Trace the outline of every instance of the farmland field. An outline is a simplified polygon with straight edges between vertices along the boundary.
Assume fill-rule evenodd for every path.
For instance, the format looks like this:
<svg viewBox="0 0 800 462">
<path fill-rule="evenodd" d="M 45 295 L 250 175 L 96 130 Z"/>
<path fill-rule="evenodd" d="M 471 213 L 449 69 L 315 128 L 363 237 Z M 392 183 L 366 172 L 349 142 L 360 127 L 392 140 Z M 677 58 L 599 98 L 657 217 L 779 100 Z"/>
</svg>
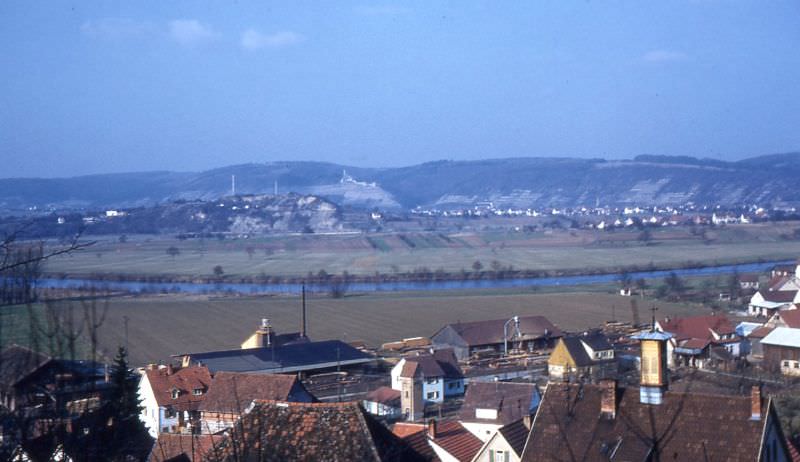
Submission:
<svg viewBox="0 0 800 462">
<path fill-rule="evenodd" d="M 106 237 L 84 251 L 50 260 L 45 268 L 47 272 L 80 275 L 96 273 L 198 277 L 211 277 L 215 266 L 221 266 L 226 277 L 271 276 L 301 276 L 323 270 L 330 274 L 346 272 L 357 275 L 386 274 L 410 271 L 423 267 L 431 271 L 441 270 L 448 272 L 471 271 L 477 260 L 486 269 L 511 266 L 515 269 L 579 271 L 650 265 L 677 267 L 690 261 L 709 265 L 761 260 L 791 259 L 800 253 L 800 240 L 786 238 L 797 224 L 780 224 L 733 226 L 693 234 L 687 229 L 654 230 L 651 241 L 642 242 L 637 231 L 606 232 L 562 230 L 550 232 L 491 232 L 467 234 L 418 233 L 278 236 L 274 237 L 178 240 L 172 237 L 130 236 L 125 243 Z"/>
<path fill-rule="evenodd" d="M 543 315 L 565 330 L 578 330 L 601 325 L 604 321 L 612 319 L 612 305 L 617 319 L 627 321 L 632 318 L 631 298 L 603 293 L 582 292 L 572 293 L 506 293 L 494 291 L 471 291 L 467 293 L 438 293 L 354 295 L 339 299 L 324 297 L 309 297 L 307 305 L 309 334 L 313 341 L 338 338 L 347 341 L 363 340 L 372 346 L 406 337 L 429 336 L 446 323 L 511 317 L 515 315 Z M 171 354 L 235 348 L 254 331 L 262 318 L 269 318 L 278 333 L 298 331 L 300 322 L 300 300 L 295 297 L 235 297 L 213 298 L 197 296 L 167 295 L 160 296 L 111 298 L 109 302 L 109 310 L 100 332 L 101 355 L 112 357 L 118 345 L 124 344 L 124 318 L 128 318 L 128 340 L 133 364 L 168 360 Z M 658 302 L 659 316 L 699 313 L 707 311 L 695 306 Z M 652 301 L 638 300 L 642 320 L 649 318 Z M 24 333 L 24 316 L 17 319 L 19 336 Z"/>
</svg>

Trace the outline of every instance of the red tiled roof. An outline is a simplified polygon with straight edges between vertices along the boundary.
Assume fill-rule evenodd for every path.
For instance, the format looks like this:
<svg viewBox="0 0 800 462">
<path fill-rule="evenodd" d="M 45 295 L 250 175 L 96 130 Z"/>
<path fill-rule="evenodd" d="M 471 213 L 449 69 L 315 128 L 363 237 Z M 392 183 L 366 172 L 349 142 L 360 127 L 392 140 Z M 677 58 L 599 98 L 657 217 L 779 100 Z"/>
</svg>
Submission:
<svg viewBox="0 0 800 462">
<path fill-rule="evenodd" d="M 144 374 L 149 382 L 159 406 L 171 406 L 178 410 L 196 410 L 199 403 L 203 400 L 211 382 L 211 376 L 207 368 L 201 365 L 183 368 L 174 367 L 170 375 L 169 368 L 147 369 Z M 172 398 L 172 389 L 180 390 L 177 400 Z M 201 389 L 204 393 L 200 395 L 192 394 L 195 389 Z"/>
<path fill-rule="evenodd" d="M 686 341 L 679 344 L 680 348 L 693 349 L 704 349 L 709 343 L 709 341 L 705 339 L 692 338 Z"/>
<path fill-rule="evenodd" d="M 305 390 L 294 375 L 268 374 L 252 374 L 228 372 L 217 372 L 213 377 L 210 388 L 205 398 L 197 409 L 204 411 L 241 413 L 255 400 L 293 401 L 292 392 L 301 392 Z"/>
<path fill-rule="evenodd" d="M 794 328 L 800 328 L 800 309 L 793 309 L 780 311 L 777 314 L 787 327 Z"/>
<path fill-rule="evenodd" d="M 412 461 L 421 459 L 408 445 L 373 418 L 357 403 L 289 403 L 274 401 L 256 401 L 254 408 L 242 417 L 220 444 L 215 455 L 217 460 L 226 461 L 286 460 L 321 461 Z"/>
<path fill-rule="evenodd" d="M 218 436 L 208 435 L 186 435 L 165 433 L 161 433 L 155 443 L 148 458 L 148 462 L 165 462 L 175 460 L 182 460 L 190 462 L 199 462 L 204 460 L 204 455 L 208 454 L 215 445 L 220 442 L 222 438 Z"/>
<path fill-rule="evenodd" d="M 461 462 L 466 462 L 470 461 L 480 449 L 484 443 L 464 427 L 460 422 L 453 421 L 437 423 L 436 434 L 432 441 Z"/>
<path fill-rule="evenodd" d="M 398 422 L 391 427 L 391 431 L 398 437 L 403 438 L 426 429 L 427 427 L 423 424 L 414 423 Z"/>
<path fill-rule="evenodd" d="M 762 326 L 753 330 L 748 336 L 750 338 L 755 338 L 760 339 L 765 337 L 775 329 L 772 327 Z"/>
<path fill-rule="evenodd" d="M 416 431 L 402 437 L 404 442 L 416 453 L 428 460 L 432 462 L 439 462 L 441 459 L 436 454 L 429 442 L 428 434 L 425 426 L 420 425 L 424 430 L 417 429 Z"/>
<path fill-rule="evenodd" d="M 658 450 L 662 459 L 689 461 L 700 460 L 751 461 L 758 460 L 765 417 L 778 426 L 777 416 L 772 407 L 762 411 L 766 416 L 760 420 L 751 420 L 751 396 L 728 396 L 666 391 L 660 405 L 640 404 L 639 388 L 620 388 L 617 392 L 617 410 L 614 419 L 600 416 L 602 388 L 594 385 L 562 384 L 550 384 L 546 390 L 523 454 L 522 461 L 577 460 L 608 460 L 612 452 L 617 460 L 652 460 L 652 450 Z"/>
<path fill-rule="evenodd" d="M 405 357 L 405 361 L 400 374 L 401 377 L 413 377 L 420 375 L 427 377 L 444 377 L 455 378 L 463 376 L 454 353 L 451 348 L 435 350 L 432 354 L 418 354 Z"/>
<path fill-rule="evenodd" d="M 718 334 L 731 334 L 735 333 L 735 328 L 725 315 L 720 314 L 716 315 L 700 316 L 682 318 L 677 318 L 661 321 L 660 325 L 663 331 L 668 332 L 676 336 L 676 340 L 691 338 L 713 340 L 712 330 Z"/>
<path fill-rule="evenodd" d="M 400 406 L 399 400 L 401 399 L 401 393 L 399 390 L 395 390 L 390 387 L 383 386 L 371 391 L 366 395 L 365 400 L 368 401 L 375 402 L 387 405 L 392 405 L 396 404 L 398 408 Z"/>
</svg>

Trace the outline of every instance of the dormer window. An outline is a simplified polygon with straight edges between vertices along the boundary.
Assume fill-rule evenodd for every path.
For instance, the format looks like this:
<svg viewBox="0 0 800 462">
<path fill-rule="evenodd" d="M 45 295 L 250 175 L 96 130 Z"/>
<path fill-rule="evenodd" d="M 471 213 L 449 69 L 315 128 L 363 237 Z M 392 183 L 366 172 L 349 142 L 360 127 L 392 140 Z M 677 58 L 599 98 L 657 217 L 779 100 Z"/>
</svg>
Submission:
<svg viewBox="0 0 800 462">
<path fill-rule="evenodd" d="M 203 394 L 203 389 L 201 388 L 197 388 L 193 389 L 193 395 L 195 396 L 199 396 Z"/>
<path fill-rule="evenodd" d="M 171 392 L 171 395 L 172 399 L 177 399 L 180 395 L 180 390 L 176 389 L 178 388 L 173 388 Z"/>
</svg>

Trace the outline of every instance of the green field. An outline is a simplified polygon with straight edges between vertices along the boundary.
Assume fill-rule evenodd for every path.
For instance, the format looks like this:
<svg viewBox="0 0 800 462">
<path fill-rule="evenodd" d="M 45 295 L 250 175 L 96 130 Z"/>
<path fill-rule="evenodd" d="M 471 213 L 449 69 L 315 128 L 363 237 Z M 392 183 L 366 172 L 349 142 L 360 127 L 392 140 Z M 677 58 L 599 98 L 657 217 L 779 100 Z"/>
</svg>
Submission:
<svg viewBox="0 0 800 462">
<path fill-rule="evenodd" d="M 301 276 L 323 270 L 330 274 L 346 272 L 359 275 L 386 274 L 410 271 L 422 267 L 449 272 L 471 271 L 474 261 L 480 261 L 485 271 L 494 264 L 517 269 L 582 271 L 654 264 L 660 266 L 677 267 L 690 262 L 717 264 L 762 260 L 792 259 L 800 253 L 800 241 L 778 238 L 781 228 L 766 228 L 754 225 L 746 230 L 730 229 L 715 231 L 714 239 L 704 239 L 686 233 L 654 233 L 654 240 L 647 245 L 638 241 L 634 232 L 596 233 L 563 231 L 555 233 L 495 233 L 452 235 L 427 234 L 316 236 L 295 236 L 251 239 L 187 240 L 133 236 L 124 244 L 108 238 L 83 251 L 50 260 L 45 267 L 48 272 L 73 274 L 108 273 L 130 275 L 150 275 L 194 277 L 211 277 L 215 266 L 220 265 L 227 277 L 270 276 Z M 166 250 L 172 246 L 181 253 L 171 257 Z"/>
<path fill-rule="evenodd" d="M 598 326 L 612 318 L 612 305 L 618 320 L 628 321 L 632 318 L 631 298 L 602 293 L 583 292 L 573 293 L 506 293 L 494 291 L 471 291 L 467 293 L 439 293 L 352 295 L 339 300 L 326 297 L 310 297 L 307 304 L 309 334 L 313 340 L 338 339 L 349 341 L 363 340 L 372 346 L 406 337 L 429 336 L 446 323 L 510 317 L 514 315 L 542 314 L 565 330 L 579 330 Z M 278 332 L 298 331 L 300 322 L 300 302 L 298 298 L 282 297 L 236 297 L 214 298 L 195 296 L 164 295 L 159 296 L 111 298 L 108 314 L 100 330 L 100 353 L 108 358 L 114 355 L 117 345 L 124 344 L 124 317 L 128 317 L 128 338 L 132 362 L 136 364 L 168 360 L 171 354 L 235 348 L 254 331 L 262 318 L 269 318 Z M 656 302 L 660 316 L 706 312 L 702 308 L 672 303 Z M 24 343 L 27 328 L 24 308 L 17 308 L 19 312 L 13 328 L 18 339 Z M 638 300 L 642 320 L 648 319 L 651 300 Z M 12 322 L 7 314 L 5 324 Z"/>
</svg>

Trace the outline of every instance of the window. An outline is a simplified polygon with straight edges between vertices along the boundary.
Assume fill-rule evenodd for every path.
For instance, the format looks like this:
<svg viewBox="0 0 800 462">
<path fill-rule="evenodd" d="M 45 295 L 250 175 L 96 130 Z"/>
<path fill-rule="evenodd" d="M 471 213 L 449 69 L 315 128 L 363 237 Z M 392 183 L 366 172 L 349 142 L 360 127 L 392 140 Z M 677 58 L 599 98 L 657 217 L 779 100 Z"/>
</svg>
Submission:
<svg viewBox="0 0 800 462">
<path fill-rule="evenodd" d="M 173 399 L 177 399 L 180 395 L 180 390 L 176 389 L 173 389 L 171 393 L 172 400 Z"/>
<path fill-rule="evenodd" d="M 202 395 L 203 393 L 203 389 L 199 388 L 195 388 L 197 389 L 193 389 L 193 395 L 198 396 Z"/>
<path fill-rule="evenodd" d="M 788 369 L 789 365 L 789 361 L 783 361 L 783 367 L 787 367 Z"/>
<path fill-rule="evenodd" d="M 795 361 L 794 364 L 794 368 L 796 369 L 800 368 L 800 362 Z"/>
<path fill-rule="evenodd" d="M 506 451 L 496 450 L 494 453 L 494 458 L 492 462 L 508 462 L 509 460 L 509 453 Z"/>
<path fill-rule="evenodd" d="M 434 391 L 432 392 L 428 392 L 427 395 L 426 394 L 428 400 L 438 399 L 439 397 L 439 393 L 438 391 Z"/>
<path fill-rule="evenodd" d="M 434 384 L 438 382 L 438 378 L 427 378 L 426 381 L 427 384 Z"/>
</svg>

